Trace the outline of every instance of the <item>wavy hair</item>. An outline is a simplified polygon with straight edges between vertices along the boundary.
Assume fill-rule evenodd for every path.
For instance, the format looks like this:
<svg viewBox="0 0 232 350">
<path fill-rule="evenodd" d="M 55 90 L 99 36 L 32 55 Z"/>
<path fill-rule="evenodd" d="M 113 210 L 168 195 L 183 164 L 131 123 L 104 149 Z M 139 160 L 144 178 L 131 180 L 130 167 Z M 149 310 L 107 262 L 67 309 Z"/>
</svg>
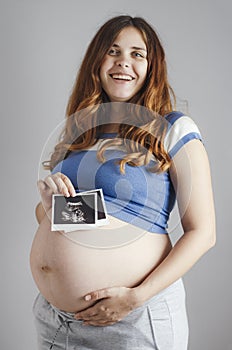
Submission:
<svg viewBox="0 0 232 350">
<path fill-rule="evenodd" d="M 127 27 L 134 27 L 140 32 L 147 48 L 147 59 L 148 63 L 147 74 L 143 87 L 128 101 L 128 106 L 143 106 L 152 113 L 153 117 L 147 118 L 145 122 L 143 118 L 135 125 L 133 120 L 128 123 L 123 123 L 119 125 L 119 129 L 120 144 L 124 144 L 127 149 L 127 154 L 120 162 L 120 169 L 123 173 L 126 163 L 135 166 L 148 164 L 152 155 L 155 155 L 157 163 L 154 171 L 164 171 L 168 169 L 170 165 L 170 158 L 164 148 L 163 143 L 165 132 L 164 123 L 157 122 L 156 116 L 163 116 L 173 110 L 173 103 L 175 103 L 175 95 L 167 80 L 167 70 L 165 58 L 165 53 L 158 36 L 155 31 L 143 18 L 122 15 L 110 19 L 99 29 L 89 45 L 79 70 L 67 105 L 66 114 L 66 122 L 58 143 L 55 147 L 50 160 L 44 164 L 46 168 L 52 170 L 56 164 L 66 158 L 70 152 L 89 148 L 97 142 L 101 128 L 99 120 L 100 116 L 104 115 L 104 105 L 110 102 L 108 97 L 102 87 L 100 79 L 100 68 L 106 54 L 120 32 Z M 103 154 L 106 147 L 119 142 L 118 140 L 111 140 L 102 147 L 98 153 L 98 159 L 103 162 L 104 158 Z M 137 115 L 137 120 L 141 114 L 136 112 L 136 107 L 133 107 L 133 115 Z"/>
</svg>

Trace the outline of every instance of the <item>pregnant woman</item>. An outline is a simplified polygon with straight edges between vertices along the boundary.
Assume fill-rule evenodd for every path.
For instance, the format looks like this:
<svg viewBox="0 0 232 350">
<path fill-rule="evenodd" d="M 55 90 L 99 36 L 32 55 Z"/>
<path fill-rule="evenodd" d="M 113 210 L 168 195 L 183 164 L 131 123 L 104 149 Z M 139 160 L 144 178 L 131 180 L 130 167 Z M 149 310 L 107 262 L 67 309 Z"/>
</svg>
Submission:
<svg viewBox="0 0 232 350">
<path fill-rule="evenodd" d="M 118 16 L 107 21 L 98 31 L 90 44 L 82 63 L 68 103 L 66 123 L 60 141 L 56 146 L 47 166 L 51 172 L 46 178 L 38 181 L 41 200 L 36 209 L 36 214 L 39 224 L 32 246 L 30 259 L 32 274 L 40 292 L 33 307 L 38 335 L 38 349 L 67 349 L 132 350 L 137 349 L 186 350 L 188 342 L 188 324 L 185 305 L 185 292 L 181 278 L 215 243 L 215 222 L 209 163 L 199 130 L 191 118 L 174 110 L 175 97 L 167 79 L 165 56 L 163 48 L 153 28 L 142 17 Z M 110 223 L 101 228 L 68 232 L 51 230 L 52 194 L 61 194 L 67 197 L 74 197 L 78 191 L 98 189 L 102 188 Z M 183 234 L 175 245 L 171 245 L 167 222 L 177 199 Z"/>
</svg>

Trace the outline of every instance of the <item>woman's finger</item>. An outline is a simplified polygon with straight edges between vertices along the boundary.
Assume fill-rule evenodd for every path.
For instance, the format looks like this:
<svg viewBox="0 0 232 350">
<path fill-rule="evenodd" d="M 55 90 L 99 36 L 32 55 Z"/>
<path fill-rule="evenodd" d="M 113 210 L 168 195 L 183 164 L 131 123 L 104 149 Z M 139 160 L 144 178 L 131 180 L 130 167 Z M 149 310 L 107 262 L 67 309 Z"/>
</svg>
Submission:
<svg viewBox="0 0 232 350">
<path fill-rule="evenodd" d="M 46 191 L 50 191 L 51 193 L 58 194 L 62 194 L 67 197 L 76 195 L 75 189 L 72 183 L 69 178 L 65 175 L 59 172 L 51 175 L 49 175 L 43 180 L 39 180 L 38 183 L 39 190 L 43 192 Z"/>
<path fill-rule="evenodd" d="M 70 196 L 68 195 L 75 196 L 76 194 L 76 192 L 74 187 L 70 179 L 65 175 L 59 172 L 55 174 L 54 175 L 55 179 L 57 179 L 58 183 L 59 184 L 57 184 L 60 191 L 62 193 L 66 194 L 66 196 Z"/>
<path fill-rule="evenodd" d="M 74 188 L 72 190 L 72 186 L 68 180 L 68 178 L 64 175 L 60 173 L 55 173 L 55 174 L 47 176 L 44 181 L 45 183 L 53 193 L 58 194 L 58 193 L 68 197 L 75 191 Z M 69 190 L 73 192 L 69 193 Z"/>
<path fill-rule="evenodd" d="M 76 194 L 75 188 L 74 187 L 71 181 L 68 177 L 63 174 L 62 173 L 62 178 L 67 187 L 69 192 L 71 196 L 75 196 Z"/>
<path fill-rule="evenodd" d="M 52 175 L 48 175 L 44 180 L 45 183 L 52 192 L 53 193 L 57 194 L 58 193 L 59 193 L 58 187 Z"/>
<path fill-rule="evenodd" d="M 66 184 L 60 174 L 54 174 L 53 177 L 53 179 L 58 189 L 58 192 L 62 194 L 67 197 L 71 196 L 70 195 L 68 188 Z"/>
</svg>

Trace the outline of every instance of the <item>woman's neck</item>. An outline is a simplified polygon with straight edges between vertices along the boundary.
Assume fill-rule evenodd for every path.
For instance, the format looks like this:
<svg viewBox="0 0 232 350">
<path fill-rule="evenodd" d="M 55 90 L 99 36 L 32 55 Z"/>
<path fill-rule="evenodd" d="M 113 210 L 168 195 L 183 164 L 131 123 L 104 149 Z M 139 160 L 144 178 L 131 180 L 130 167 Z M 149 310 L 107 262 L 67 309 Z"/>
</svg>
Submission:
<svg viewBox="0 0 232 350">
<path fill-rule="evenodd" d="M 126 109 L 127 107 L 126 103 L 121 103 L 117 102 L 117 103 L 112 102 L 107 105 L 106 108 L 104 120 L 104 124 L 102 124 L 101 129 L 104 133 L 117 133 L 119 130 L 120 124 L 122 124 L 124 120 L 127 113 Z"/>
</svg>

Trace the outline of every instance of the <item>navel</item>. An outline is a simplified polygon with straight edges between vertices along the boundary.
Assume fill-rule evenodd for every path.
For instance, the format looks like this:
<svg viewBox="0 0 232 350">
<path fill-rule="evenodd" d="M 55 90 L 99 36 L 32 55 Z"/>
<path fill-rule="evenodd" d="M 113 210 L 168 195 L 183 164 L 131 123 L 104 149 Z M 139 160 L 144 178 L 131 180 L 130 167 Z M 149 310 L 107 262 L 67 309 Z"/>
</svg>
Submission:
<svg viewBox="0 0 232 350">
<path fill-rule="evenodd" d="M 51 268 L 49 266 L 45 265 L 44 264 L 41 268 L 42 271 L 47 273 L 51 271 Z"/>
</svg>

